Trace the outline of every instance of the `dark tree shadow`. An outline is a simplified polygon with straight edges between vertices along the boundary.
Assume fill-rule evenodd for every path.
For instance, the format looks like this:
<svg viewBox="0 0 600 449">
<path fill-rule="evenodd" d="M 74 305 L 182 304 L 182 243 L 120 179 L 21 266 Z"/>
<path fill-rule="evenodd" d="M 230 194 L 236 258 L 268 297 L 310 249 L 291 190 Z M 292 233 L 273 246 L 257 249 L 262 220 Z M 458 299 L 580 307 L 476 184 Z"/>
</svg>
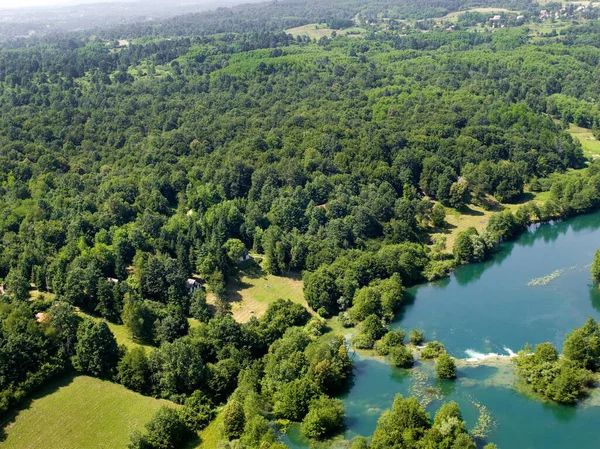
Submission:
<svg viewBox="0 0 600 449">
<path fill-rule="evenodd" d="M 267 280 L 268 273 L 255 261 L 250 261 L 244 262 L 244 266 L 239 268 L 232 276 L 228 277 L 227 284 L 227 291 L 228 303 L 232 304 L 242 302 L 243 298 L 240 292 L 241 290 L 248 289 L 254 286 L 252 283 L 246 280 L 251 280 L 260 279 Z M 290 279 L 297 281 L 302 280 L 302 273 L 290 271 L 278 275 L 278 277 Z M 266 288 L 270 288 L 268 285 Z"/>
<path fill-rule="evenodd" d="M 533 193 L 529 192 L 524 192 L 514 201 L 510 202 L 510 204 L 515 205 L 521 205 L 526 203 L 535 199 L 535 195 Z"/>
<path fill-rule="evenodd" d="M 473 216 L 482 216 L 485 214 L 482 212 L 471 208 L 467 205 L 466 205 L 457 210 L 462 214 L 460 215 Z"/>
<path fill-rule="evenodd" d="M 184 447 L 183 449 L 194 449 L 200 446 L 201 440 L 201 439 L 198 434 L 194 433 L 190 440 L 188 442 Z"/>
<path fill-rule="evenodd" d="M 70 385 L 75 377 L 76 377 L 74 373 L 70 373 L 54 379 L 50 381 L 31 394 L 27 396 L 12 409 L 8 411 L 1 422 L 0 435 L 0 442 L 4 441 L 6 438 L 5 430 L 13 424 L 21 412 L 30 408 L 33 402 L 34 401 L 43 397 L 54 393 L 63 387 Z"/>
</svg>

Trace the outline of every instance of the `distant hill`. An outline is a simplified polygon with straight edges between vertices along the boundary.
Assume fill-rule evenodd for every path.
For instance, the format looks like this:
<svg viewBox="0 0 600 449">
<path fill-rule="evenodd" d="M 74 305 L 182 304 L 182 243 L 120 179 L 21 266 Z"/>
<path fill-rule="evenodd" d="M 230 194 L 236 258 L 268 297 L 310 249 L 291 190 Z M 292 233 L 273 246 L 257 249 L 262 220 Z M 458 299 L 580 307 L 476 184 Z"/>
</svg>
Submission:
<svg viewBox="0 0 600 449">
<path fill-rule="evenodd" d="M 196 13 L 216 8 L 252 2 L 247 0 L 182 0 L 174 2 L 164 2 L 153 0 L 50 0 L 51 4 L 42 0 L 24 0 L 19 2 L 18 6 L 11 1 L 0 1 L 0 40 L 5 40 L 10 38 L 46 34 L 58 31 L 75 31 L 98 27 L 160 20 L 183 14 Z"/>
</svg>

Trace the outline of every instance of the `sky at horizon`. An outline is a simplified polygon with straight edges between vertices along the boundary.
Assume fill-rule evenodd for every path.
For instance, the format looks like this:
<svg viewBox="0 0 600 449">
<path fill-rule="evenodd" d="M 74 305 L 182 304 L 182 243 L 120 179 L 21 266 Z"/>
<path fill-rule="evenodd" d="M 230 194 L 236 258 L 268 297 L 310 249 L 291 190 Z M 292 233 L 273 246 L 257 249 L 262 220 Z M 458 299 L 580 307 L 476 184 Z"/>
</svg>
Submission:
<svg viewBox="0 0 600 449">
<path fill-rule="evenodd" d="M 0 0 L 0 9 L 5 8 L 23 8 L 30 7 L 53 6 L 70 5 L 74 4 L 91 3 L 104 3 L 113 1 L 135 1 L 133 0 Z"/>
</svg>

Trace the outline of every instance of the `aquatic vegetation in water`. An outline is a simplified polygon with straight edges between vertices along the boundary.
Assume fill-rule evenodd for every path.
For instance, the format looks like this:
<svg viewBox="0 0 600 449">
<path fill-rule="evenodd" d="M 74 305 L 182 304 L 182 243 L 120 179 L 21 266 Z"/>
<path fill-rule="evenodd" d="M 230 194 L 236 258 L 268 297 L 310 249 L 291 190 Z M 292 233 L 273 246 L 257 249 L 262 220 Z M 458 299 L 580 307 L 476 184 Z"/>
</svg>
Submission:
<svg viewBox="0 0 600 449">
<path fill-rule="evenodd" d="M 554 271 L 548 275 L 538 278 L 532 279 L 527 285 L 531 287 L 544 286 L 548 284 L 559 277 L 566 272 L 577 269 L 581 269 L 586 268 L 579 265 L 572 266 L 560 269 Z"/>
<path fill-rule="evenodd" d="M 531 287 L 536 286 L 544 286 L 548 284 L 552 281 L 560 276 L 563 270 L 555 270 L 550 274 L 543 277 L 537 278 L 530 281 L 527 285 Z"/>
<path fill-rule="evenodd" d="M 433 400 L 443 400 L 443 395 L 440 388 L 435 386 L 431 385 L 431 381 L 433 378 L 433 374 L 417 368 L 412 369 L 412 382 L 409 395 L 415 397 L 422 407 L 426 408 Z"/>
<path fill-rule="evenodd" d="M 489 435 L 496 425 L 496 424 L 491 414 L 487 408 L 482 404 L 471 398 L 470 397 L 470 401 L 478 410 L 479 414 L 478 419 L 474 427 L 470 433 L 475 438 L 480 439 L 484 439 Z"/>
</svg>

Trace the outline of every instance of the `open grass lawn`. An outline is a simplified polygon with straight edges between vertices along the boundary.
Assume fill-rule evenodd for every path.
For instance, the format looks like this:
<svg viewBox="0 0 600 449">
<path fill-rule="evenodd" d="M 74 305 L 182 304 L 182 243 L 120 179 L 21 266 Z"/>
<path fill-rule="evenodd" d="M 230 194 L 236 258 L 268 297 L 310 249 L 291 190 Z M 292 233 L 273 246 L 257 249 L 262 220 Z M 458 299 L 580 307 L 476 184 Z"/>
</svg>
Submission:
<svg viewBox="0 0 600 449">
<path fill-rule="evenodd" d="M 534 41 L 537 41 L 543 39 L 539 34 L 544 34 L 551 33 L 554 29 L 557 33 L 560 31 L 569 27 L 571 23 L 567 22 L 557 21 L 553 23 L 549 20 L 539 23 L 529 23 L 526 25 L 530 31 L 530 36 L 532 36 Z M 553 38 L 560 38 L 561 40 L 562 36 L 557 36 Z"/>
<path fill-rule="evenodd" d="M 547 199 L 549 192 L 536 193 L 528 192 L 524 192 L 519 201 L 513 204 L 498 204 L 494 207 L 488 210 L 472 204 L 459 210 L 450 208 L 446 208 L 446 226 L 443 231 L 433 232 L 431 236 L 442 235 L 446 237 L 446 252 L 452 252 L 455 240 L 458 234 L 470 227 L 475 227 L 480 234 L 486 227 L 490 217 L 494 214 L 507 209 L 514 212 L 522 205 L 532 201 L 541 204 Z"/>
<path fill-rule="evenodd" d="M 326 24 L 308 24 L 301 26 L 297 27 L 286 30 L 286 33 L 292 34 L 294 37 L 301 36 L 307 36 L 318 39 L 324 36 L 330 37 L 334 29 L 327 28 Z"/>
<path fill-rule="evenodd" d="M 231 303 L 233 316 L 239 322 L 246 322 L 253 316 L 259 317 L 264 314 L 270 302 L 280 298 L 289 299 L 308 308 L 303 293 L 303 284 L 299 273 L 292 273 L 286 276 L 276 276 L 265 273 L 258 264 L 248 264 L 245 268 L 241 269 L 236 278 L 230 279 L 227 286 L 229 299 Z"/>
<path fill-rule="evenodd" d="M 447 224 L 443 232 L 437 232 L 432 234 L 432 236 L 439 235 L 444 235 L 446 238 L 446 246 L 447 252 L 451 252 L 454 245 L 454 241 L 459 233 L 470 227 L 475 227 L 480 232 L 484 230 L 491 215 L 498 211 L 486 210 L 478 206 L 470 205 L 459 211 L 451 208 L 446 208 L 446 220 Z"/>
<path fill-rule="evenodd" d="M 314 39 L 318 39 L 325 36 L 330 37 L 335 30 L 338 36 L 339 35 L 359 36 L 365 31 L 363 28 L 353 27 L 341 30 L 336 30 L 327 27 L 327 25 L 323 23 L 324 24 L 309 24 L 293 28 L 286 30 L 286 33 L 292 34 L 294 37 L 301 36 L 307 36 Z"/>
<path fill-rule="evenodd" d="M 200 443 L 196 447 L 196 449 L 216 449 L 220 440 L 224 439 L 221 434 L 222 418 L 222 414 L 220 411 L 205 429 L 204 429 L 199 433 L 200 439 Z"/>
<path fill-rule="evenodd" d="M 0 443 L 0 447 L 8 449 L 85 449 L 100 448 L 115 449 L 127 447 L 130 433 L 136 429 L 142 430 L 144 426 L 162 405 L 175 405 L 168 401 L 147 397 L 131 391 L 121 385 L 85 376 L 64 378 L 40 390 L 36 396 L 20 410 L 8 424 L 4 422 L 5 439 Z"/>
<path fill-rule="evenodd" d="M 582 144 L 585 156 L 592 159 L 596 159 L 600 157 L 600 143 L 593 135 L 591 130 L 579 127 L 571 124 L 568 130 L 571 135 L 579 140 Z"/>
</svg>

